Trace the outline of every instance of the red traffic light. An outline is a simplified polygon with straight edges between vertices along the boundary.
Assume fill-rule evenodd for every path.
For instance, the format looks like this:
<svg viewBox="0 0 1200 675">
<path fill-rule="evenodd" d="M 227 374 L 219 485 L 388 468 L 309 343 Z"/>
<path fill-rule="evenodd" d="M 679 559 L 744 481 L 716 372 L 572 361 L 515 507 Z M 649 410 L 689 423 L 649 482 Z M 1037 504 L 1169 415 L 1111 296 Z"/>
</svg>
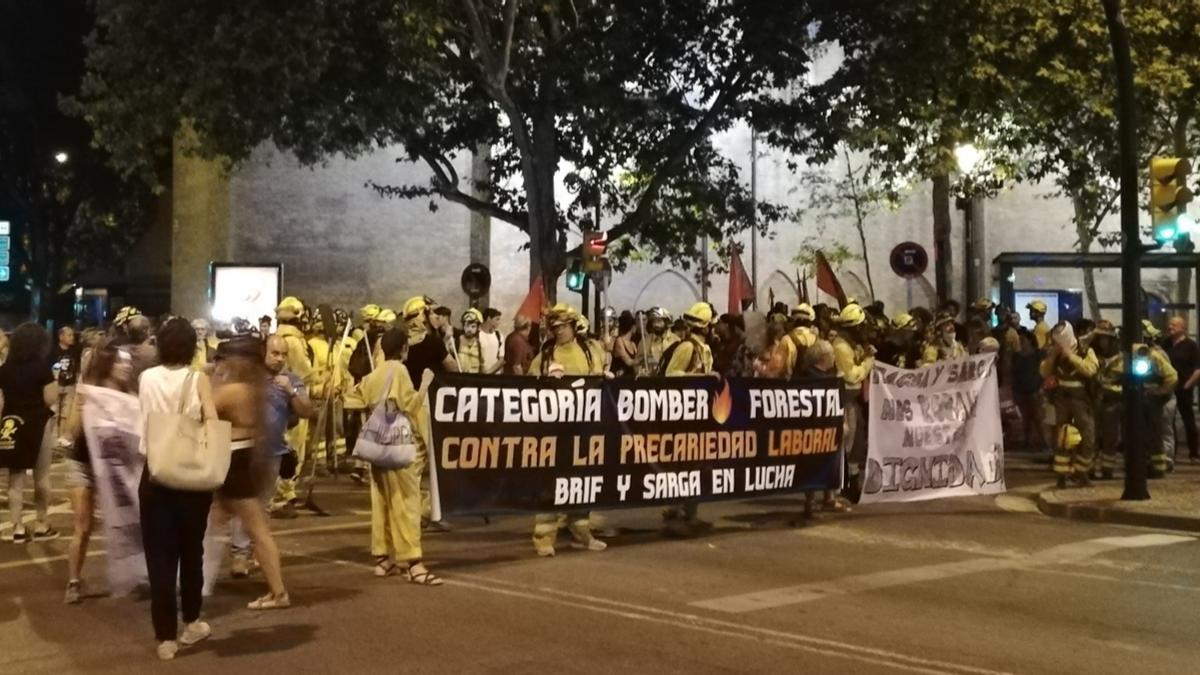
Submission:
<svg viewBox="0 0 1200 675">
<path fill-rule="evenodd" d="M 601 272 L 604 268 L 604 259 L 607 247 L 607 237 L 606 233 L 594 231 L 587 231 L 583 232 L 582 259 L 584 272 Z"/>
</svg>

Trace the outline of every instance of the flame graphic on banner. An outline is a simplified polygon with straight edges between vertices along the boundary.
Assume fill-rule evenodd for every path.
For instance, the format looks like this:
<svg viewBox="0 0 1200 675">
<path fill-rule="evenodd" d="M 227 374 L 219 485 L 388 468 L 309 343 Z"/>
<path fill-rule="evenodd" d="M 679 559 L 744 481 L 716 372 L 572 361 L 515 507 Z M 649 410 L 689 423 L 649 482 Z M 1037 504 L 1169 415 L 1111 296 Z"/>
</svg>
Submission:
<svg viewBox="0 0 1200 675">
<path fill-rule="evenodd" d="M 730 387 L 728 381 L 724 381 L 722 390 L 713 402 L 712 416 L 715 421 L 720 424 L 724 424 L 730 416 L 732 408 L 732 399 Z"/>
</svg>

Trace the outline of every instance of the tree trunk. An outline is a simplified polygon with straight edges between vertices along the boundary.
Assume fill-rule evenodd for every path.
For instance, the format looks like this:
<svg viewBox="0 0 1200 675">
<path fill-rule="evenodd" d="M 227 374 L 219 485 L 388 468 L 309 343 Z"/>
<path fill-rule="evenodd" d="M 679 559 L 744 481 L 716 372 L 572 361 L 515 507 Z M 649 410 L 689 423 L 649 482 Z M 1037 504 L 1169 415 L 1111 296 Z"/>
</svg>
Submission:
<svg viewBox="0 0 1200 675">
<path fill-rule="evenodd" d="M 528 152 L 523 152 L 522 170 L 528 205 L 530 248 L 530 283 L 541 277 L 544 284 L 547 301 L 553 304 L 557 299 L 557 280 L 566 267 L 563 253 L 564 244 L 560 239 L 554 190 L 554 183 L 558 161 L 555 124 L 553 114 L 542 113 L 533 122 L 531 145 Z"/>
<path fill-rule="evenodd" d="M 1191 106 L 1185 106 L 1180 109 L 1172 131 L 1172 143 L 1175 156 L 1190 159 L 1190 154 L 1187 141 L 1187 128 L 1194 114 Z M 1191 268 L 1182 267 L 1177 270 L 1177 286 L 1175 296 L 1175 303 L 1189 305 L 1193 271 Z M 1179 312 L 1190 323 L 1190 312 L 1187 308 Z"/>
<path fill-rule="evenodd" d="M 1087 213 L 1084 202 L 1077 193 L 1072 198 L 1074 222 L 1078 239 L 1078 252 L 1085 254 L 1089 253 L 1094 240 L 1094 236 L 1089 227 L 1094 214 Z M 1083 267 L 1083 275 L 1085 295 L 1089 315 L 1095 322 L 1101 318 L 1094 271 L 1091 267 Z"/>
<path fill-rule="evenodd" d="M 948 173 L 943 173 L 932 178 L 932 194 L 935 276 L 935 283 L 939 304 L 952 298 L 952 264 L 950 188 L 950 177 Z"/>
</svg>

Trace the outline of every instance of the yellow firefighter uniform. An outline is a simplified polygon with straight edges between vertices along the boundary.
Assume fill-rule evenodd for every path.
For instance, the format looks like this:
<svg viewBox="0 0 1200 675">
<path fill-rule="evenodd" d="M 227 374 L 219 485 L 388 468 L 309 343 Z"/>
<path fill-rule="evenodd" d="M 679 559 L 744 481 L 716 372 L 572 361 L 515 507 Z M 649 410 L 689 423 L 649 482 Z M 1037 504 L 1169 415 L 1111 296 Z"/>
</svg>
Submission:
<svg viewBox="0 0 1200 675">
<path fill-rule="evenodd" d="M 1087 386 L 1099 371 L 1099 362 L 1093 350 L 1078 344 L 1073 351 L 1053 350 L 1040 364 L 1040 374 L 1046 378 L 1053 378 L 1051 397 L 1059 430 L 1056 436 L 1062 438 L 1062 426 L 1070 424 L 1077 428 L 1081 437 L 1080 443 L 1074 448 L 1069 450 L 1059 443 L 1054 457 L 1054 472 L 1062 478 L 1072 474 L 1085 480 L 1091 468 L 1095 450 L 1095 433 L 1093 401 Z"/>
</svg>

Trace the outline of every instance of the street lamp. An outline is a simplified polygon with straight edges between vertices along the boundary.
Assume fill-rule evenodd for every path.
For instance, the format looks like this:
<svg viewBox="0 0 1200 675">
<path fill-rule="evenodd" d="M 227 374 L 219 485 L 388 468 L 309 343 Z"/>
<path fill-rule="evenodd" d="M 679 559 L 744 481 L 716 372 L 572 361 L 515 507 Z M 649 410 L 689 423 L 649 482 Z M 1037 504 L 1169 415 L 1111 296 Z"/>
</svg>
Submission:
<svg viewBox="0 0 1200 675">
<path fill-rule="evenodd" d="M 955 148 L 954 153 L 957 165 L 960 171 L 965 174 L 971 174 L 977 166 L 981 157 L 981 152 L 972 144 L 968 143 L 960 145 Z"/>
<path fill-rule="evenodd" d="M 62 151 L 58 151 L 54 156 L 56 162 L 61 165 L 67 163 L 69 156 L 66 152 Z"/>
</svg>

